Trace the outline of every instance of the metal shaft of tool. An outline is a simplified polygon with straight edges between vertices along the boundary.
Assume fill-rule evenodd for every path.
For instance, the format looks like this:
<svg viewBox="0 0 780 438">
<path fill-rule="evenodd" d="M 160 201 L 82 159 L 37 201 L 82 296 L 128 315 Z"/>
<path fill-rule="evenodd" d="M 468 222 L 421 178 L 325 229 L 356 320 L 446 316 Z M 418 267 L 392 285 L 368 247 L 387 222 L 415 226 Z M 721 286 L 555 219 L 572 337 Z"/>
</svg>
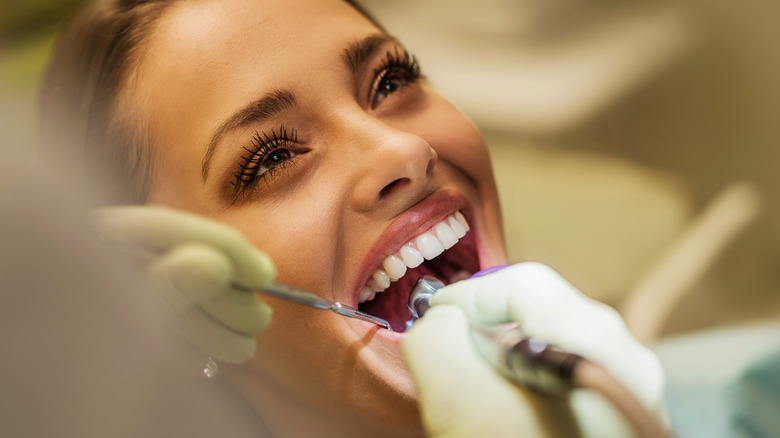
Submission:
<svg viewBox="0 0 780 438">
<path fill-rule="evenodd" d="M 257 292 L 314 308 L 324 310 L 329 310 L 346 317 L 353 318 L 372 323 L 388 330 L 392 331 L 392 328 L 388 322 L 381 318 L 373 316 L 346 305 L 339 302 L 333 302 L 318 296 L 312 293 L 296 289 L 282 284 L 275 283 L 256 291 Z M 234 287 L 245 290 L 249 290 L 248 288 L 234 284 Z"/>
<path fill-rule="evenodd" d="M 344 305 L 336 301 L 330 309 L 341 315 L 357 319 L 368 322 L 373 323 L 386 329 L 392 331 L 392 328 L 388 322 L 384 319 L 367 314 L 349 306 Z"/>
<path fill-rule="evenodd" d="M 260 293 L 315 308 L 325 310 L 331 310 L 333 303 L 312 293 L 300 290 L 282 284 L 274 283 L 257 291 Z"/>
<path fill-rule="evenodd" d="M 262 294 L 271 296 L 310 307 L 323 310 L 329 310 L 343 316 L 357 319 L 375 324 L 388 330 L 392 331 L 390 324 L 384 319 L 367 314 L 349 306 L 336 302 L 325 299 L 313 293 L 293 288 L 284 284 L 274 283 L 261 289 L 253 289 L 237 283 L 230 283 L 233 288 L 249 292 L 258 292 Z M 100 236 L 101 241 L 112 246 L 116 250 L 124 254 L 150 261 L 157 257 L 153 252 L 137 248 L 131 248 L 123 245 L 111 244 L 105 237 Z"/>
</svg>

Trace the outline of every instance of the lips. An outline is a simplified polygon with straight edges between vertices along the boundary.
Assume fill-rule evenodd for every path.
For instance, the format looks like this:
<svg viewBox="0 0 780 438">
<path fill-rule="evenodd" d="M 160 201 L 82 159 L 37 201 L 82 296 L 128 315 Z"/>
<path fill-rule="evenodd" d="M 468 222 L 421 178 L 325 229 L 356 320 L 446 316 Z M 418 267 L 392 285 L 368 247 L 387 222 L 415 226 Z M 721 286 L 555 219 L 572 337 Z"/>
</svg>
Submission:
<svg viewBox="0 0 780 438">
<path fill-rule="evenodd" d="M 363 270 L 365 283 L 360 288 L 358 309 L 386 320 L 390 323 L 394 331 L 403 332 L 411 315 L 406 305 L 413 286 L 422 275 L 431 275 L 448 284 L 467 278 L 480 269 L 475 233 L 471 231 L 467 219 L 460 210 L 466 208 L 462 195 L 452 191 L 442 191 L 430 196 L 425 200 L 412 208 L 394 221 L 375 245 L 365 261 Z"/>
<path fill-rule="evenodd" d="M 415 269 L 426 260 L 432 260 L 455 245 L 459 240 L 467 234 L 469 226 L 464 217 L 459 211 L 438 223 L 426 231 L 411 239 L 393 254 L 388 256 L 374 272 L 372 277 L 362 289 L 360 293 L 360 303 L 373 300 L 377 294 L 384 291 L 394 282 L 404 277 L 408 269 Z"/>
</svg>

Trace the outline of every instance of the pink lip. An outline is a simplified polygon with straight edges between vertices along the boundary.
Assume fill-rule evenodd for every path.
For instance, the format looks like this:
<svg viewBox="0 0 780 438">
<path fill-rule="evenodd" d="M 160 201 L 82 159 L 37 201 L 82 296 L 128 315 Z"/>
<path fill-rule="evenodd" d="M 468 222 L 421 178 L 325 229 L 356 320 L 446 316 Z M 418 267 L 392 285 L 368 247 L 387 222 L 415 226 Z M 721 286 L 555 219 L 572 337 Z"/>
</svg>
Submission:
<svg viewBox="0 0 780 438">
<path fill-rule="evenodd" d="M 377 241 L 372 245 L 362 262 L 354 283 L 352 287 L 353 293 L 351 306 L 357 307 L 360 291 L 383 260 L 413 238 L 447 217 L 457 211 L 466 209 L 467 203 L 465 196 L 455 190 L 447 189 L 432 194 L 393 220 Z"/>
</svg>

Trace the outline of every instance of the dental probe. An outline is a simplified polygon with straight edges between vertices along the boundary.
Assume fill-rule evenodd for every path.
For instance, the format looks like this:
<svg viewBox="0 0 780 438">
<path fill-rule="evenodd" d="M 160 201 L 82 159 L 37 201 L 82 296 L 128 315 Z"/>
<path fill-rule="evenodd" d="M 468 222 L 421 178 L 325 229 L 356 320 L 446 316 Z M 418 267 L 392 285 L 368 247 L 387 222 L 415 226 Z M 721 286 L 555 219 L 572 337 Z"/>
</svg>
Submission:
<svg viewBox="0 0 780 438">
<path fill-rule="evenodd" d="M 551 394 L 563 394 L 575 388 L 589 388 L 597 391 L 607 398 L 628 420 L 641 438 L 664 438 L 669 436 L 657 422 L 625 387 L 600 366 L 576 354 L 566 352 L 543 341 L 524 335 L 516 322 L 492 326 L 471 326 L 472 339 L 478 352 L 503 375 L 512 382 Z M 407 305 L 413 316 L 407 323 L 407 329 L 430 308 L 430 299 L 434 293 L 445 285 L 435 277 L 424 275 L 417 282 L 410 295 Z"/>
<path fill-rule="evenodd" d="M 253 289 L 235 283 L 231 283 L 234 288 L 249 292 L 256 292 L 317 309 L 325 310 L 329 310 L 346 317 L 353 318 L 372 323 L 388 330 L 393 331 L 389 323 L 383 319 L 363 312 L 339 302 L 333 302 L 323 298 L 313 293 L 297 289 L 281 284 L 275 283 L 261 289 Z"/>
<path fill-rule="evenodd" d="M 333 302 L 323 298 L 313 293 L 293 288 L 282 284 L 274 283 L 262 289 L 254 289 L 232 282 L 230 283 L 233 288 L 248 292 L 256 292 L 285 300 L 317 309 L 325 310 L 329 310 L 343 316 L 369 322 L 393 332 L 391 325 L 384 319 L 370 315 L 352 307 L 338 302 Z M 111 246 L 118 252 L 129 256 L 136 257 L 149 261 L 156 257 L 153 252 L 134 247 L 130 247 L 110 242 L 104 236 L 100 235 L 99 238 L 103 243 Z"/>
</svg>

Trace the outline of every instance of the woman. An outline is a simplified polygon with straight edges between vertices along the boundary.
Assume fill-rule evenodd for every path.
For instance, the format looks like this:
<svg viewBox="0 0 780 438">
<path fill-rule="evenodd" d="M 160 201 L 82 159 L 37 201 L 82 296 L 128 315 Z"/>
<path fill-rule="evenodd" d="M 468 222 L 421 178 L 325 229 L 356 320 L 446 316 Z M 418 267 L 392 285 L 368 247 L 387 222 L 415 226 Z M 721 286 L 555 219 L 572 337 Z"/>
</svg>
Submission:
<svg viewBox="0 0 780 438">
<path fill-rule="evenodd" d="M 122 15 L 107 1 L 93 7 L 93 15 L 75 26 L 95 26 L 101 14 L 129 26 L 116 44 L 129 46 L 106 80 L 114 82 L 98 92 L 93 129 L 112 133 L 91 138 L 96 144 L 119 137 L 133 140 L 106 143 L 101 162 L 113 160 L 103 171 L 124 173 L 133 182 L 131 200 L 189 210 L 231 225 L 270 256 L 278 270 L 277 281 L 357 307 L 368 295 L 363 288 L 381 289 L 371 281 L 385 260 L 422 234 L 460 211 L 469 219 L 471 242 L 447 263 L 470 272 L 505 261 L 496 189 L 484 142 L 475 127 L 427 84 L 414 57 L 355 7 L 344 1 L 267 1 L 234 0 L 207 2 L 147 2 Z M 356 430 L 386 430 L 395 436 L 412 433 L 419 427 L 413 387 L 400 358 L 400 336 L 364 323 L 271 300 L 275 311 L 273 324 L 258 337 L 259 354 L 240 375 L 242 392 L 255 404 L 293 412 L 304 411 Z M 399 283 L 372 301 L 400 329 L 406 300 L 401 295 L 418 276 L 409 268 Z M 102 175 L 115 181 L 105 187 L 125 189 L 122 178 Z M 119 203 L 130 200 L 125 192 L 110 200 Z M 327 372 L 311 373 L 312 364 L 317 364 Z M 414 254 L 407 255 L 407 264 L 414 266 Z"/>
<path fill-rule="evenodd" d="M 158 204 L 202 215 L 235 228 L 275 262 L 278 281 L 356 307 L 386 319 L 400 332 L 409 314 L 405 306 L 411 285 L 422 273 L 432 273 L 449 283 L 467 277 L 480 269 L 505 263 L 498 199 L 485 143 L 474 125 L 429 86 L 414 56 L 350 1 L 337 0 L 97 1 L 76 21 L 58 49 L 45 90 L 44 108 L 57 148 L 41 150 L 49 160 L 62 153 L 84 155 L 109 203 Z M 400 354 L 403 335 L 335 315 L 264 297 L 276 311 L 270 326 L 256 336 L 259 354 L 243 367 L 223 367 L 223 374 L 255 408 L 273 433 L 280 436 L 421 436 L 414 386 Z"/>
</svg>

